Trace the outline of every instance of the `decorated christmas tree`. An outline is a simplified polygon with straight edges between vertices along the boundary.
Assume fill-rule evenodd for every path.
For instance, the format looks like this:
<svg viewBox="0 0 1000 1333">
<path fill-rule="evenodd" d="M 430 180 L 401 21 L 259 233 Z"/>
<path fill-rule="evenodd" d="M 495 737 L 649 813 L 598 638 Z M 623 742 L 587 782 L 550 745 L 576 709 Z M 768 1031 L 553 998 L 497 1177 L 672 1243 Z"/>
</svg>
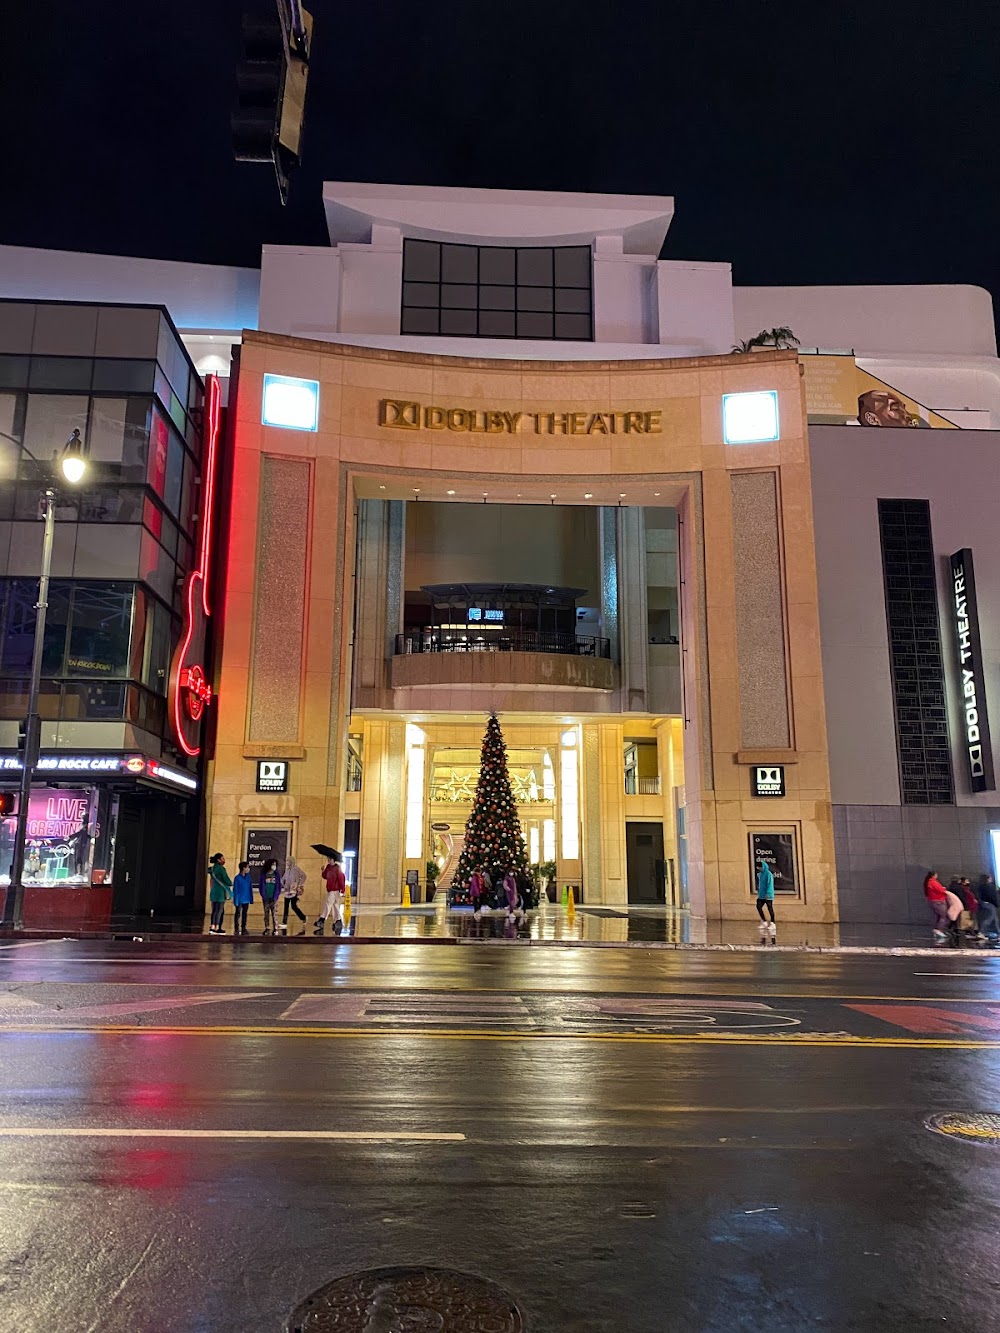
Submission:
<svg viewBox="0 0 1000 1333">
<path fill-rule="evenodd" d="M 497 717 L 494 713 L 489 720 L 482 744 L 480 770 L 472 811 L 466 825 L 464 843 L 454 879 L 455 885 L 466 886 L 474 869 L 481 867 L 488 870 L 494 885 L 498 885 L 508 869 L 526 870 L 527 860 L 516 805 L 511 789 L 507 766 L 506 747 Z"/>
</svg>

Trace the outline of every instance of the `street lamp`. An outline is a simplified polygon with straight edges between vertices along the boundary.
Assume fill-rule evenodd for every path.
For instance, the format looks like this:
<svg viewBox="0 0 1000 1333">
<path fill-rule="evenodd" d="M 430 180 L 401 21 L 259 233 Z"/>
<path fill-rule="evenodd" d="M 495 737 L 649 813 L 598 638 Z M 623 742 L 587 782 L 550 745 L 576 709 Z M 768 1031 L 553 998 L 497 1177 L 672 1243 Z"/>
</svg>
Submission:
<svg viewBox="0 0 1000 1333">
<path fill-rule="evenodd" d="M 40 720 L 38 706 L 51 562 L 54 538 L 56 490 L 47 484 L 43 494 L 42 515 L 44 522 L 41 567 L 26 718 L 24 732 L 21 779 L 10 880 L 5 896 L 1 925 L 20 929 L 23 922 L 23 872 L 31 787 L 39 755 Z M 79 429 L 75 429 L 57 457 L 64 479 L 74 484 L 82 480 L 88 467 L 87 452 Z M 46 468 L 20 441 L 16 440 L 42 472 Z"/>
</svg>

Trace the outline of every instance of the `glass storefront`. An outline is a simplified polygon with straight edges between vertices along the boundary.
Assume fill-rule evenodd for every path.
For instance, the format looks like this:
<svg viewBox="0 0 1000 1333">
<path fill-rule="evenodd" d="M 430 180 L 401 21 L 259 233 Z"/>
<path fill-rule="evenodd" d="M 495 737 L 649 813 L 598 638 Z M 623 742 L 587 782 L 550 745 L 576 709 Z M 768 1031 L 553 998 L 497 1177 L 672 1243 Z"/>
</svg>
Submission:
<svg viewBox="0 0 1000 1333">
<path fill-rule="evenodd" d="M 118 805 L 117 794 L 95 785 L 74 787 L 38 787 L 32 790 L 29 806 L 23 880 L 26 885 L 48 887 L 78 887 L 110 883 L 114 851 L 114 827 Z M 10 884 L 16 825 L 16 813 L 0 821 L 0 884 Z"/>
</svg>

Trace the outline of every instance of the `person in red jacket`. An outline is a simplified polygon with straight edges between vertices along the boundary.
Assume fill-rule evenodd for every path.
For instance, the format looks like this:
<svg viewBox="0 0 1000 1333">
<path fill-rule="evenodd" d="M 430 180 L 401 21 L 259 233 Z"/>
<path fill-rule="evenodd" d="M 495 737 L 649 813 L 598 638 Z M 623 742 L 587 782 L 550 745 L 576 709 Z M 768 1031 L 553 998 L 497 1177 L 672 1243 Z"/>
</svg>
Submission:
<svg viewBox="0 0 1000 1333">
<path fill-rule="evenodd" d="M 925 896 L 934 914 L 933 939 L 936 944 L 942 944 L 948 940 L 951 921 L 949 913 L 948 892 L 943 884 L 938 880 L 936 871 L 932 870 L 925 876 L 924 887 Z"/>
<path fill-rule="evenodd" d="M 314 929 L 313 934 L 322 935 L 326 918 L 332 915 L 334 934 L 339 935 L 343 928 L 343 912 L 346 884 L 346 880 L 341 864 L 341 854 L 335 851 L 332 857 L 328 858 L 322 869 L 322 874 L 326 889 L 325 901 Z"/>
</svg>

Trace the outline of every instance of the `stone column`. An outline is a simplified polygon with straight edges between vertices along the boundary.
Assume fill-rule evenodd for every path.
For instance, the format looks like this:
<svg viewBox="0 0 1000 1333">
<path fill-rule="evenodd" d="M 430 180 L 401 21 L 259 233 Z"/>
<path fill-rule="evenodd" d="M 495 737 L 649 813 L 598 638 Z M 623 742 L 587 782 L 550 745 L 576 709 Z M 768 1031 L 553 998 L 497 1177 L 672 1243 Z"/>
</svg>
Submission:
<svg viewBox="0 0 1000 1333">
<path fill-rule="evenodd" d="M 353 708 L 389 706 L 388 663 L 394 653 L 395 639 L 401 627 L 403 567 L 405 536 L 405 506 L 403 502 L 367 499 L 358 501 L 355 579 L 355 602 L 353 668 Z"/>
<path fill-rule="evenodd" d="M 648 624 L 645 538 L 643 510 L 637 506 L 616 510 L 616 524 L 618 559 L 619 634 L 621 669 L 621 711 L 647 711 L 647 658 Z"/>
</svg>

